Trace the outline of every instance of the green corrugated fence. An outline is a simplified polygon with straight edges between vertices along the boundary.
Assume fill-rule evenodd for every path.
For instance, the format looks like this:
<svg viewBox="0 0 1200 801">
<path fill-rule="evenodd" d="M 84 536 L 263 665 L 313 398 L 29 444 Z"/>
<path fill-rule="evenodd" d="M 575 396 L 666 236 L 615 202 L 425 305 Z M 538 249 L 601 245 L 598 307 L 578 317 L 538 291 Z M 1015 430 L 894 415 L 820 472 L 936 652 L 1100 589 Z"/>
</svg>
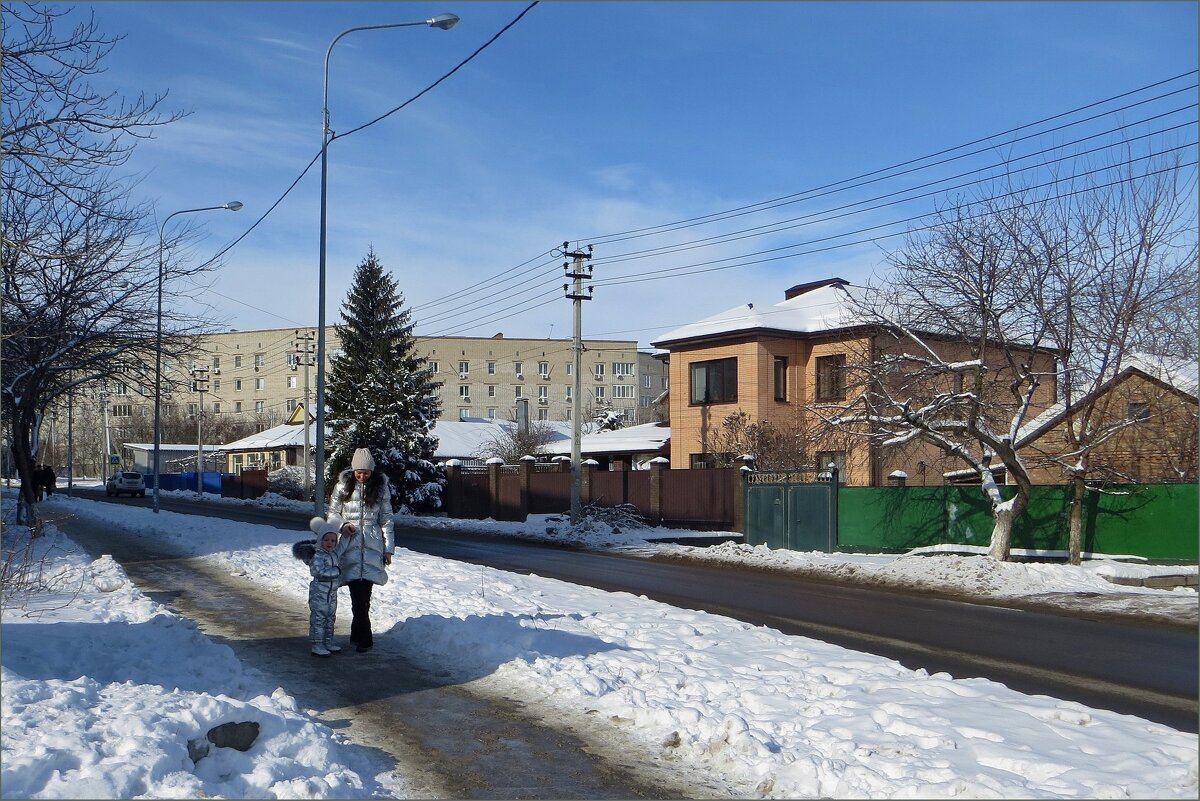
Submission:
<svg viewBox="0 0 1200 801">
<path fill-rule="evenodd" d="M 838 547 L 894 551 L 939 544 L 989 545 L 993 522 L 990 506 L 978 486 L 951 486 L 947 487 L 840 487 L 838 498 Z M 1200 527 L 1198 486 L 1191 483 L 1109 487 L 1103 492 L 1089 490 L 1085 496 L 1083 552 L 1134 555 L 1156 560 L 1197 562 Z M 1070 488 L 1058 486 L 1034 486 L 1027 510 L 1014 526 L 1012 548 L 1065 550 L 1067 546 Z M 1011 488 L 1002 488 L 1010 498 Z"/>
</svg>

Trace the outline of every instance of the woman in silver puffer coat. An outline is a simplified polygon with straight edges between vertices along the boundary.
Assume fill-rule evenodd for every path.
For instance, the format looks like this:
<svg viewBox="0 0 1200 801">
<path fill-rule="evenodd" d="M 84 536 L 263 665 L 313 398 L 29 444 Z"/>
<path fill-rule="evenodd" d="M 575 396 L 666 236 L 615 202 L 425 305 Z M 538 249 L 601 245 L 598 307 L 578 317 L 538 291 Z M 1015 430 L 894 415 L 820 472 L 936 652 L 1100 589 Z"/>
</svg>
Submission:
<svg viewBox="0 0 1200 801">
<path fill-rule="evenodd" d="M 338 526 L 341 536 L 337 547 L 338 563 L 341 571 L 340 582 L 350 589 L 352 615 L 350 640 L 359 652 L 368 651 L 374 645 L 369 615 L 373 585 L 384 585 L 388 579 L 386 568 L 391 562 L 395 545 L 390 490 L 386 476 L 376 471 L 373 457 L 367 449 L 359 448 L 354 453 L 350 469 L 342 472 L 330 498 L 327 517 L 328 523 Z"/>
</svg>

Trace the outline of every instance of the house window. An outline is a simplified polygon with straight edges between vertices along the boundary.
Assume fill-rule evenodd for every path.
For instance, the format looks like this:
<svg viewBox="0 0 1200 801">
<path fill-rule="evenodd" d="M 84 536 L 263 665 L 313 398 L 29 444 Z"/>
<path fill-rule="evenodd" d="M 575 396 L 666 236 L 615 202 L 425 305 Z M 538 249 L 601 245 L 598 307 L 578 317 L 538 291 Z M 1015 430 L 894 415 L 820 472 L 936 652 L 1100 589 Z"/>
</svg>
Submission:
<svg viewBox="0 0 1200 801">
<path fill-rule="evenodd" d="M 538 388 L 538 398 L 540 402 L 544 402 L 548 400 L 548 386 L 544 385 L 540 385 Z"/>
<path fill-rule="evenodd" d="M 221 413 L 221 404 L 218 402 L 214 402 L 212 405 L 212 413 L 215 415 Z"/>
<path fill-rule="evenodd" d="M 234 408 L 235 413 L 241 413 L 243 410 L 243 406 L 241 401 L 236 401 L 235 404 L 235 410 Z"/>
<path fill-rule="evenodd" d="M 221 387 L 221 383 L 220 379 L 215 379 L 212 381 L 213 393 L 220 392 Z"/>
<path fill-rule="evenodd" d="M 470 408 L 463 408 L 459 407 L 459 419 L 464 420 L 470 417 Z"/>
<path fill-rule="evenodd" d="M 487 361 L 487 375 L 496 375 L 496 361 Z"/>
<path fill-rule="evenodd" d="M 265 390 L 265 378 L 255 378 L 255 391 L 261 391 Z"/>
<path fill-rule="evenodd" d="M 470 385 L 459 385 L 459 396 L 461 400 L 465 401 L 469 401 L 470 391 Z"/>
<path fill-rule="evenodd" d="M 220 357 L 215 354 L 212 358 L 212 369 L 220 369 Z"/>
<path fill-rule="evenodd" d="M 495 420 L 497 417 L 497 409 L 493 407 L 489 407 L 487 410 L 487 418 L 490 420 Z"/>
<path fill-rule="evenodd" d="M 191 417 L 195 417 L 199 413 L 200 407 L 198 403 L 192 402 L 187 403 L 187 414 Z"/>
<path fill-rule="evenodd" d="M 569 361 L 566 365 L 566 376 L 573 376 L 573 363 Z"/>
<path fill-rule="evenodd" d="M 523 392 L 523 387 L 519 385 L 514 386 L 515 394 L 515 399 L 519 399 L 523 397 L 522 390 Z"/>
<path fill-rule="evenodd" d="M 839 484 L 844 484 L 846 479 L 846 451 L 822 451 L 816 453 L 816 466 L 820 472 L 827 470 L 829 465 L 833 464 L 838 471 L 839 480 Z"/>
<path fill-rule="evenodd" d="M 286 356 L 286 364 L 289 368 L 293 369 L 297 368 L 299 361 L 297 353 L 287 353 Z"/>
<path fill-rule="evenodd" d="M 605 373 L 604 363 L 598 363 L 594 365 L 594 375 L 597 380 L 603 380 Z"/>
<path fill-rule="evenodd" d="M 123 382 L 116 382 L 115 387 L 115 394 L 121 396 L 129 394 L 128 389 L 128 385 Z"/>
<path fill-rule="evenodd" d="M 242 365 L 242 358 L 239 354 L 234 357 L 234 367 L 239 369 Z"/>
<path fill-rule="evenodd" d="M 487 390 L 489 399 L 496 397 L 496 393 L 497 385 L 488 385 Z"/>
<path fill-rule="evenodd" d="M 597 402 L 604 402 L 606 395 L 606 388 L 603 386 L 597 386 L 595 389 L 595 398 Z"/>
<path fill-rule="evenodd" d="M 523 375 L 523 361 L 514 361 L 514 371 L 519 377 Z"/>
<path fill-rule="evenodd" d="M 459 361 L 459 371 L 460 375 L 465 375 L 469 373 L 469 361 Z"/>
<path fill-rule="evenodd" d="M 634 373 L 634 363 L 628 362 L 614 362 L 612 365 L 612 372 L 614 376 L 632 376 Z"/>
<path fill-rule="evenodd" d="M 243 455 L 234 455 L 231 460 L 234 472 L 240 471 L 243 465 Z"/>
<path fill-rule="evenodd" d="M 242 391 L 242 379 L 234 379 L 234 391 Z"/>
<path fill-rule="evenodd" d="M 549 418 L 549 414 L 547 409 L 538 409 L 538 421 L 547 421 Z"/>
<path fill-rule="evenodd" d="M 262 369 L 265 365 L 265 354 L 256 354 L 254 357 L 254 363 L 255 369 Z"/>
<path fill-rule="evenodd" d="M 276 470 L 280 469 L 282 465 L 281 460 L 281 453 L 278 451 L 272 451 L 270 455 L 271 466 L 272 470 Z"/>
<path fill-rule="evenodd" d="M 775 357 L 774 362 L 774 399 L 777 401 L 787 401 L 787 375 L 788 359 L 785 357 Z"/>
<path fill-rule="evenodd" d="M 549 379 L 549 362 L 542 361 L 538 363 L 538 371 L 541 378 L 545 379 Z"/>
<path fill-rule="evenodd" d="M 569 403 L 573 400 L 573 387 L 569 385 L 566 388 L 565 400 Z"/>
<path fill-rule="evenodd" d="M 718 467 L 718 459 L 717 455 L 709 453 L 690 454 L 690 465 L 691 469 L 709 469 Z"/>
<path fill-rule="evenodd" d="M 1127 418 L 1133 421 L 1142 422 L 1150 419 L 1151 415 L 1150 407 L 1149 403 L 1138 401 L 1130 401 L 1127 407 Z"/>
<path fill-rule="evenodd" d="M 737 358 L 727 358 L 716 360 L 691 363 L 690 368 L 690 376 L 691 384 L 690 401 L 694 404 L 733 402 L 737 401 Z"/>
<path fill-rule="evenodd" d="M 287 388 L 294 389 L 298 387 L 298 377 L 293 375 L 287 377 Z"/>
<path fill-rule="evenodd" d="M 635 397 L 635 387 L 631 384 L 619 384 L 613 386 L 613 398 L 631 399 Z"/>
<path fill-rule="evenodd" d="M 255 414 L 265 414 L 265 401 L 255 401 Z"/>
<path fill-rule="evenodd" d="M 846 358 L 843 354 L 820 357 L 816 358 L 816 400 L 842 400 L 846 397 L 843 379 Z"/>
<path fill-rule="evenodd" d="M 117 417 L 128 417 L 132 416 L 132 404 L 117 404 L 112 407 L 112 416 Z"/>
</svg>

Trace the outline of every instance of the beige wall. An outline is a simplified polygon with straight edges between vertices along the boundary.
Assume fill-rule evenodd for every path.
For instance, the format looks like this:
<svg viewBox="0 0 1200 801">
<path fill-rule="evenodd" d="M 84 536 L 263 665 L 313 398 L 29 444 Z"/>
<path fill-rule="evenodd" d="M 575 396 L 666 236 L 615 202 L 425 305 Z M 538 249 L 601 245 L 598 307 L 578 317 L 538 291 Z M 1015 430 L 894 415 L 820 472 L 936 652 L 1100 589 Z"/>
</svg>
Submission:
<svg viewBox="0 0 1200 801">
<path fill-rule="evenodd" d="M 570 420 L 569 386 L 573 388 L 573 345 L 569 339 L 514 339 L 497 336 L 490 338 L 452 337 L 416 337 L 416 350 L 438 368 L 433 378 L 440 383 L 441 419 L 454 420 L 461 416 L 514 418 L 518 393 L 528 399 L 531 418 L 558 421 Z M 271 422 L 282 422 L 296 405 L 304 404 L 306 380 L 303 355 L 297 348 L 297 330 L 315 355 L 316 328 L 301 328 L 219 333 L 202 337 L 202 349 L 194 361 L 209 368 L 209 390 L 204 399 L 205 412 L 212 413 L 216 403 L 220 413 L 265 414 Z M 626 411 L 629 419 L 636 420 L 642 392 L 637 342 L 620 340 L 588 340 L 582 358 L 582 409 L 587 417 L 601 400 Z M 326 371 L 341 345 L 334 328 L 328 328 Z M 306 375 L 309 403 L 315 402 L 316 382 L 315 360 Z M 630 375 L 615 374 L 614 364 L 632 365 Z M 466 378 L 460 374 L 460 362 L 467 362 Z M 603 367 L 602 379 L 596 378 L 598 364 Z M 463 387 L 470 402 L 461 401 Z M 545 362 L 545 378 L 538 368 Z M 540 402 L 544 386 L 545 402 Z"/>
</svg>

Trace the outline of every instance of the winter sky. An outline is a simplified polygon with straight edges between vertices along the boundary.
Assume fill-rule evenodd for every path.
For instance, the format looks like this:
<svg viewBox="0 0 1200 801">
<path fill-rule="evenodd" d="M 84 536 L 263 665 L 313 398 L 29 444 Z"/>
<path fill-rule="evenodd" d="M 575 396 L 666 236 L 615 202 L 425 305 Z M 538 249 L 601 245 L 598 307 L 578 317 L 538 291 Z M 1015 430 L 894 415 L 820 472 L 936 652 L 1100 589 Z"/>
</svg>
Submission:
<svg viewBox="0 0 1200 801">
<path fill-rule="evenodd" d="M 996 682 L 909 670 L 892 660 L 646 599 L 421 555 L 402 547 L 372 604 L 377 647 L 367 656 L 346 652 L 324 662 L 307 656 L 306 630 L 295 631 L 297 668 L 335 675 L 339 659 L 403 660 L 418 663 L 538 707 L 556 726 L 593 715 L 595 747 L 633 748 L 708 788 L 707 798 L 1196 798 L 1197 735 L 1052 697 L 1019 694 Z M 384 765 L 265 673 L 271 666 L 240 663 L 231 647 L 208 640 L 194 625 L 139 592 L 111 556 L 93 560 L 53 526 L 33 544 L 29 593 L 13 592 L 19 583 L 6 578 L 2 654 L 3 750 L 0 780 L 3 798 L 123 798 L 136 797 L 321 798 L 414 797 L 414 778 L 401 767 Z M 993 562 L 985 557 L 807 554 L 728 545 L 697 549 L 720 561 L 803 569 L 954 591 L 987 589 L 994 597 L 1073 594 L 1195 623 L 1196 591 L 1118 587 L 1102 576 L 1151 574 L 1156 568 L 1106 561 L 1077 566 Z M 309 573 L 289 552 L 297 531 L 66 497 L 60 492 L 42 506 L 47 519 L 75 518 L 149 539 L 303 608 Z M 689 546 L 648 544 L 655 530 L 560 530 L 557 540 L 646 554 Z M 216 747 L 200 758 L 187 748 L 215 725 L 245 721 L 258 722 L 262 732 L 248 752 Z M 545 537 L 550 521 L 540 515 L 526 524 L 457 521 L 498 534 Z M 4 555 L 21 554 L 27 542 L 11 518 L 13 494 L 4 493 Z M 349 621 L 342 608 L 336 634 L 344 641 Z"/>
<path fill-rule="evenodd" d="M 994 139 L 970 162 L 924 168 L 903 179 L 785 209 L 764 209 L 659 236 L 624 240 L 617 234 L 729 211 L 823 186 L 972 142 L 1197 69 L 1197 4 L 1176 2 L 828 3 L 776 2 L 541 2 L 455 73 L 410 105 L 361 131 L 350 133 L 411 99 L 469 57 L 526 10 L 528 2 L 103 2 L 91 6 L 101 31 L 124 35 L 97 82 L 128 94 L 170 91 L 165 107 L 193 112 L 140 145 L 130 167 L 141 179 L 134 192 L 155 204 L 159 215 L 240 200 L 244 210 L 177 216 L 170 225 L 196 225 L 201 236 L 189 258 L 207 259 L 244 234 L 207 286 L 172 288 L 191 291 L 227 326 L 244 329 L 315 324 L 320 180 L 318 165 L 247 235 L 320 151 L 323 61 L 331 40 L 344 29 L 456 13 L 462 21 L 449 32 L 421 27 L 351 33 L 332 52 L 329 88 L 332 141 L 329 159 L 328 310 L 334 322 L 354 266 L 371 247 L 395 274 L 422 335 L 570 336 L 571 310 L 561 291 L 559 244 L 595 245 L 596 299 L 585 305 L 584 336 L 650 340 L 664 332 L 746 300 L 777 301 L 789 285 L 836 275 L 865 281 L 905 226 L 873 227 L 929 212 L 941 201 L 934 196 L 790 230 L 680 251 L 641 253 L 831 208 L 995 163 L 1022 150 Z M 1150 108 L 1158 112 L 1195 102 L 1194 73 L 1166 89 L 1192 89 Z M 854 230 L 864 233 L 766 257 L 748 254 Z M 1038 147 L 1061 145 L 1074 135 L 1066 130 L 1037 138 Z M 1190 121 L 1194 141 L 1195 105 L 1159 127 Z M 1142 119 L 1134 110 L 1107 118 L 1110 123 Z"/>
</svg>

